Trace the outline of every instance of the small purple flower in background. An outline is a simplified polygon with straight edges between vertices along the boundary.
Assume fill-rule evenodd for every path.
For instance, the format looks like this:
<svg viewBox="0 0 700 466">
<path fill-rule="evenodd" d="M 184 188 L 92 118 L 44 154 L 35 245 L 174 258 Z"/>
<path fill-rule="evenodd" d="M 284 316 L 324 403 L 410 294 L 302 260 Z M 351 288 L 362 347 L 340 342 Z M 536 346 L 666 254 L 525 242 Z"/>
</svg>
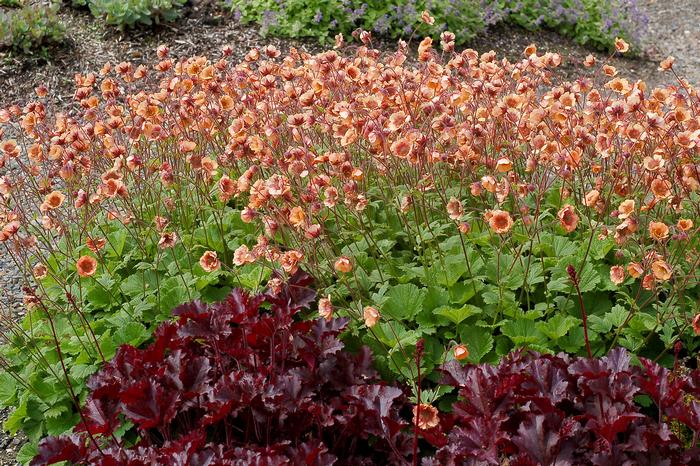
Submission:
<svg viewBox="0 0 700 466">
<path fill-rule="evenodd" d="M 313 20 L 316 24 L 318 24 L 322 21 L 323 17 L 323 15 L 321 11 L 319 10 L 317 10 Z"/>
<path fill-rule="evenodd" d="M 242 16 L 241 10 L 237 8 L 234 12 L 234 14 L 233 16 L 235 21 L 238 22 L 239 22 Z"/>
<path fill-rule="evenodd" d="M 270 27 L 271 27 L 277 24 L 277 12 L 269 10 L 264 11 L 262 16 L 261 27 L 263 31 L 268 31 Z"/>
<path fill-rule="evenodd" d="M 385 14 L 379 18 L 375 21 L 374 27 L 374 31 L 380 34 L 384 34 L 388 31 L 390 26 L 389 22 L 389 18 L 388 14 Z"/>
</svg>

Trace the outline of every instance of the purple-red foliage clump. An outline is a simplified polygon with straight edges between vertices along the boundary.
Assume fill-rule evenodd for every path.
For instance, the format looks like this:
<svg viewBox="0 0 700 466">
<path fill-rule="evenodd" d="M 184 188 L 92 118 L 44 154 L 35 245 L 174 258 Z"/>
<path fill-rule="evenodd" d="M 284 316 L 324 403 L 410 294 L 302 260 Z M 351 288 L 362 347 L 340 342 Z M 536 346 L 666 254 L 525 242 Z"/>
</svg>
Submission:
<svg viewBox="0 0 700 466">
<path fill-rule="evenodd" d="M 453 411 L 448 420 L 453 426 L 447 433 L 447 444 L 438 450 L 434 457 L 423 461 L 423 466 L 480 465 L 501 465 L 507 457 L 509 466 L 563 465 L 613 465 L 686 466 L 700 465 L 700 369 L 681 377 L 648 360 L 641 359 L 642 367 L 631 366 L 629 354 L 622 349 L 615 349 L 605 357 L 592 359 L 516 352 L 503 359 L 499 365 L 462 366 L 454 360 L 443 366 L 444 383 L 459 388 L 460 401 L 453 405 Z M 646 412 L 634 398 L 645 395 L 653 402 Z"/>
<path fill-rule="evenodd" d="M 44 439 L 32 464 L 49 464 L 63 460 L 81 464 L 108 465 L 262 465 L 397 464 L 410 454 L 410 437 L 403 433 L 408 422 L 401 419 L 398 411 L 407 405 L 403 390 L 380 382 L 371 365 L 371 356 L 367 348 L 355 355 L 344 350 L 338 336 L 347 323 L 345 319 L 302 321 L 294 315 L 314 302 L 315 292 L 308 287 L 312 279 L 299 271 L 280 292 L 252 295 L 237 289 L 222 302 L 211 306 L 197 301 L 174 309 L 178 322 L 163 324 L 156 332 L 155 341 L 145 349 L 122 346 L 113 360 L 89 381 L 91 391 L 82 413 L 84 421 L 76 434 Z M 126 419 L 134 424 L 138 437 L 134 446 L 116 438 L 115 432 Z"/>
</svg>

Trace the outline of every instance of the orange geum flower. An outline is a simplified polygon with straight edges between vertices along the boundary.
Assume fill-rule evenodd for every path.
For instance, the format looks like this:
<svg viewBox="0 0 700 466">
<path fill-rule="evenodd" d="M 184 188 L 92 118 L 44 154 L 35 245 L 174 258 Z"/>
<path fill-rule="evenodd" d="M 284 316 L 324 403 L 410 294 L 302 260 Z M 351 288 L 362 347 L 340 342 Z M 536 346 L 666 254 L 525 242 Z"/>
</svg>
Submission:
<svg viewBox="0 0 700 466">
<path fill-rule="evenodd" d="M 511 160 L 507 158 L 503 157 L 505 158 L 500 158 L 496 163 L 496 170 L 500 173 L 505 173 L 511 170 L 513 166 Z"/>
<path fill-rule="evenodd" d="M 635 201 L 629 199 L 624 201 L 619 205 L 618 209 L 619 213 L 618 217 L 622 219 L 627 219 L 631 215 L 632 215 L 635 209 Z"/>
<path fill-rule="evenodd" d="M 331 320 L 333 313 L 333 309 L 331 301 L 331 297 L 329 294 L 328 296 L 319 300 L 318 307 L 320 317 L 326 320 Z"/>
<path fill-rule="evenodd" d="M 293 274 L 297 271 L 299 262 L 303 259 L 304 255 L 300 252 L 295 250 L 291 250 L 286 252 L 281 256 L 279 260 L 280 264 L 284 271 L 289 274 Z"/>
<path fill-rule="evenodd" d="M 196 147 L 196 143 L 193 141 L 187 140 L 183 140 L 178 143 L 180 151 L 185 152 L 193 152 Z"/>
<path fill-rule="evenodd" d="M 641 276 L 644 272 L 642 265 L 636 262 L 632 262 L 627 265 L 627 272 L 631 277 L 635 279 Z"/>
<path fill-rule="evenodd" d="M 35 279 L 40 280 L 46 277 L 48 273 L 48 271 L 47 267 L 43 264 L 39 263 L 34 266 L 32 270 L 33 275 Z"/>
<path fill-rule="evenodd" d="M 467 346 L 463 344 L 457 344 L 453 349 L 453 354 L 456 360 L 460 361 L 463 360 L 467 359 L 469 356 L 469 352 Z"/>
<path fill-rule="evenodd" d="M 573 206 L 567 204 L 563 207 L 559 211 L 557 215 L 560 221 L 561 226 L 569 233 L 573 232 L 576 228 L 578 224 L 579 219 L 577 215 Z"/>
<path fill-rule="evenodd" d="M 457 199 L 455 197 L 451 197 L 447 204 L 447 210 L 450 219 L 455 220 L 459 220 L 464 213 L 464 209 L 461 202 Z"/>
<path fill-rule="evenodd" d="M 436 408 L 429 404 L 421 403 L 413 408 L 413 423 L 419 428 L 424 430 L 436 427 L 439 423 L 439 414 Z"/>
<path fill-rule="evenodd" d="M 401 138 L 394 142 L 391 146 L 391 150 L 394 155 L 399 158 L 404 159 L 408 158 L 412 150 L 412 146 L 410 142 L 405 138 Z"/>
<path fill-rule="evenodd" d="M 410 121 L 410 117 L 402 111 L 399 111 L 394 113 L 389 116 L 389 120 L 387 124 L 387 128 L 390 132 L 394 132 L 400 130 L 406 123 Z"/>
<path fill-rule="evenodd" d="M 629 49 L 629 44 L 624 40 L 620 38 L 616 38 L 615 41 L 615 47 L 618 52 L 623 53 L 627 52 Z"/>
<path fill-rule="evenodd" d="M 61 206 L 65 199 L 65 195 L 58 191 L 54 191 L 45 196 L 44 202 L 41 204 L 40 209 L 43 212 L 56 209 Z"/>
<path fill-rule="evenodd" d="M 295 206 L 290 211 L 289 216 L 289 220 L 290 224 L 296 228 L 302 227 L 305 223 L 306 219 L 306 215 L 304 211 L 301 207 Z"/>
<path fill-rule="evenodd" d="M 481 178 L 480 186 L 486 190 L 491 193 L 495 193 L 497 188 L 497 183 L 496 179 L 492 176 L 488 175 L 485 176 Z"/>
<path fill-rule="evenodd" d="M 587 207 L 591 207 L 595 206 L 600 198 L 600 192 L 597 190 L 593 189 L 586 194 L 584 199 L 584 203 Z"/>
<path fill-rule="evenodd" d="M 513 221 L 509 213 L 505 211 L 499 210 L 493 210 L 486 213 L 485 217 L 488 222 L 491 229 L 495 232 L 499 234 L 505 234 L 511 229 L 513 225 Z"/>
<path fill-rule="evenodd" d="M 158 243 L 158 247 L 161 249 L 166 249 L 174 247 L 177 241 L 177 234 L 173 232 L 164 232 L 161 236 Z"/>
<path fill-rule="evenodd" d="M 368 328 L 374 327 L 378 322 L 380 318 L 380 314 L 378 310 L 371 306 L 366 306 L 363 310 L 363 316 L 365 324 Z"/>
<path fill-rule="evenodd" d="M 88 237 L 86 241 L 86 245 L 92 252 L 96 253 L 102 249 L 103 249 L 106 244 L 106 239 L 104 238 L 97 238 L 95 239 Z"/>
<path fill-rule="evenodd" d="M 435 23 L 435 20 L 426 9 L 421 14 L 421 21 L 425 23 L 425 24 L 432 25 Z"/>
<path fill-rule="evenodd" d="M 219 200 L 226 202 L 237 193 L 237 184 L 229 177 L 224 175 L 218 180 L 219 194 Z"/>
<path fill-rule="evenodd" d="M 662 260 L 656 260 L 651 264 L 651 268 L 654 276 L 657 280 L 666 281 L 670 279 L 672 275 L 672 270 L 670 265 L 666 261 Z"/>
<path fill-rule="evenodd" d="M 257 215 L 256 211 L 255 210 L 248 207 L 245 207 L 241 212 L 241 220 L 245 223 L 250 223 L 254 220 Z"/>
<path fill-rule="evenodd" d="M 675 59 L 673 56 L 669 56 L 660 63 L 659 70 L 662 71 L 667 71 L 671 69 L 675 61 Z"/>
<path fill-rule="evenodd" d="M 0 231 L 0 242 L 4 242 L 11 238 L 19 231 L 20 225 L 19 221 L 9 221 Z"/>
<path fill-rule="evenodd" d="M 245 264 L 255 262 L 255 257 L 248 248 L 245 244 L 238 247 L 234 252 L 233 259 L 233 263 L 238 266 L 241 266 Z"/>
<path fill-rule="evenodd" d="M 700 335 L 700 313 L 698 313 L 693 319 L 692 323 L 692 327 L 696 335 Z"/>
<path fill-rule="evenodd" d="M 651 182 L 650 188 L 656 199 L 665 199 L 671 196 L 671 184 L 668 180 L 656 178 Z"/>
<path fill-rule="evenodd" d="M 97 260 L 90 256 L 85 255 L 79 258 L 76 264 L 76 266 L 79 276 L 84 277 L 88 277 L 92 276 L 96 273 L 97 267 Z"/>
<path fill-rule="evenodd" d="M 220 268 L 221 264 L 215 251 L 207 251 L 200 257 L 199 263 L 202 268 L 205 272 L 212 272 Z"/>
<path fill-rule="evenodd" d="M 625 278 L 624 267 L 617 265 L 611 267 L 610 272 L 610 278 L 613 283 L 619 285 L 623 283 Z"/>
<path fill-rule="evenodd" d="M 668 238 L 669 234 L 669 227 L 665 224 L 666 223 L 651 221 L 648 228 L 651 238 L 657 241 L 662 241 Z"/>
<path fill-rule="evenodd" d="M 353 267 L 351 260 L 346 256 L 342 256 L 335 261 L 334 267 L 337 272 L 344 273 L 348 273 L 352 271 Z"/>
<path fill-rule="evenodd" d="M 642 282 L 642 288 L 649 291 L 649 290 L 653 290 L 655 283 L 654 275 L 650 274 L 648 274 L 643 277 Z"/>
<path fill-rule="evenodd" d="M 693 228 L 694 222 L 690 219 L 679 219 L 676 226 L 680 230 L 685 232 Z"/>
<path fill-rule="evenodd" d="M 644 158 L 643 163 L 644 168 L 649 171 L 656 171 L 665 166 L 665 160 L 660 155 L 656 154 L 652 157 L 648 156 Z"/>
</svg>

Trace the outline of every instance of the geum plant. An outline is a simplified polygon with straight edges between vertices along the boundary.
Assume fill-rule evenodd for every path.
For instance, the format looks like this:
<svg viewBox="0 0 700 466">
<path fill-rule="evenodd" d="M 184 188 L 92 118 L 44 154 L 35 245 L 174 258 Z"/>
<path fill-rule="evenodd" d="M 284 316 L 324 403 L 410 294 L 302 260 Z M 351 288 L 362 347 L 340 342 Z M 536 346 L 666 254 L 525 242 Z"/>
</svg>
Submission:
<svg viewBox="0 0 700 466">
<path fill-rule="evenodd" d="M 353 317 L 348 346 L 371 345 L 381 373 L 414 381 L 414 401 L 434 401 L 446 390 L 427 387 L 439 377 L 431 370 L 447 358 L 494 362 L 515 347 L 601 355 L 617 344 L 670 365 L 669 350 L 680 344 L 680 358 L 695 354 L 699 329 L 697 276 L 698 140 L 697 94 L 687 82 L 650 91 L 642 82 L 631 83 L 603 64 L 600 85 L 586 79 L 552 85 L 551 74 L 561 57 L 528 47 L 522 60 L 513 63 L 471 50 L 454 53 L 453 35 L 444 32 L 438 53 L 427 38 L 419 46 L 416 64 L 406 64 L 405 43 L 387 57 L 371 47 L 371 34 L 363 32 L 354 55 L 328 51 L 314 56 L 294 50 L 283 59 L 274 47 L 251 50 L 242 63 L 212 62 L 201 56 L 173 61 L 161 47 L 154 66 L 106 65 L 98 75 L 77 76 L 76 104 L 81 110 L 72 116 L 50 111 L 45 89 L 38 89 L 39 100 L 0 111 L 0 120 L 7 126 L 0 147 L 3 163 L 18 169 L 0 180 L 3 206 L 0 241 L 26 275 L 25 300 L 31 311 L 21 327 L 12 326 L 4 350 L 4 403 L 18 407 L 6 425 L 13 430 L 21 427 L 34 438 L 63 431 L 80 420 L 74 407 L 85 395 L 85 379 L 123 343 L 142 344 L 173 307 L 191 299 L 220 300 L 235 284 L 254 289 L 267 281 L 273 268 L 289 276 L 302 267 L 316 275 L 324 293 L 318 308 L 325 319 L 336 313 Z M 413 351 L 420 338 L 426 342 L 420 372 L 427 389 L 421 391 Z"/>
<path fill-rule="evenodd" d="M 52 114 L 45 104 L 46 88 L 37 88 L 38 101 L 1 111 L 0 120 L 20 122 L 12 131 L 26 131 L 26 139 L 15 140 L 4 133 L 1 164 L 8 168 L 1 180 L 2 203 L 0 245 L 25 274 L 24 304 L 29 313 L 20 327 L 9 309 L 3 309 L 2 404 L 16 408 L 4 426 L 13 432 L 21 428 L 34 442 L 47 433 L 61 433 L 79 421 L 74 405 L 86 395 L 85 379 L 113 356 L 120 344 L 138 345 L 149 339 L 157 324 L 169 318 L 173 307 L 194 299 L 221 300 L 235 285 L 254 290 L 269 277 L 269 270 L 253 265 L 231 270 L 231 252 L 243 241 L 254 241 L 255 229 L 241 221 L 239 210 L 211 197 L 204 179 L 216 170 L 216 161 L 205 157 L 202 169 L 193 171 L 186 159 L 187 143 L 159 131 L 157 122 L 141 127 L 145 122 L 139 114 L 157 116 L 157 105 L 143 105 L 130 97 L 123 100 L 115 81 L 108 79 L 101 83 L 102 109 L 92 90 L 98 79 L 95 75 L 76 76 L 76 104 L 86 113 L 77 119 L 60 113 Z M 122 64 L 114 67 L 136 86 L 146 82 L 147 68 Z M 170 173 L 153 171 L 156 153 L 161 167 Z M 7 304 L 16 290 L 2 290 L 9 293 Z"/>
</svg>

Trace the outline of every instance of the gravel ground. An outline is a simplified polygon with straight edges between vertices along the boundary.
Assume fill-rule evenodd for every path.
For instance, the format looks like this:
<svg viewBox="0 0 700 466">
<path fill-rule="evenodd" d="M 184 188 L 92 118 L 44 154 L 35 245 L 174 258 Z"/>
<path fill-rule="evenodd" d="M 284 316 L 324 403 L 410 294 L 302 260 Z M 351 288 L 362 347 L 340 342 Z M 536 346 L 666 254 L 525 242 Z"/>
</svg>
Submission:
<svg viewBox="0 0 700 466">
<path fill-rule="evenodd" d="M 198 0 L 187 11 L 185 16 L 174 24 L 161 26 L 150 32 L 121 32 L 104 27 L 87 13 L 64 8 L 61 16 L 67 27 L 68 35 L 66 47 L 49 51 L 48 58 L 16 58 L 0 55 L 0 107 L 23 103 L 39 84 L 45 84 L 57 98 L 59 107 L 70 109 L 74 74 L 98 70 L 104 62 L 153 62 L 156 46 L 168 43 L 174 56 L 202 55 L 217 58 L 223 45 L 232 45 L 236 58 L 241 58 L 251 47 L 273 44 L 285 52 L 292 46 L 312 52 L 322 48 L 314 42 L 285 40 L 261 37 L 254 28 L 234 24 L 215 7 L 217 0 Z M 695 84 L 700 84 L 700 11 L 697 0 L 639 0 L 650 16 L 650 30 L 640 57 L 612 57 L 611 62 L 626 78 L 646 80 L 651 87 L 674 81 L 674 76 L 657 71 L 658 62 L 670 55 L 675 57 L 679 73 Z M 580 63 L 592 51 L 550 32 L 531 32 L 505 27 L 497 27 L 467 45 L 481 52 L 492 50 L 511 59 L 519 59 L 526 45 L 536 43 L 540 51 L 554 51 L 562 54 L 564 61 L 558 72 L 561 78 L 574 79 L 582 73 Z M 0 309 L 14 308 L 18 313 L 21 300 L 20 277 L 10 259 L 0 249 Z M 13 438 L 0 430 L 0 466 L 14 466 L 16 453 L 24 442 L 21 436 Z M 376 47 L 393 50 L 394 44 L 380 42 Z M 5 421 L 8 411 L 0 411 L 0 423 Z M 601 60 L 605 55 L 593 52 Z"/>
<path fill-rule="evenodd" d="M 695 85 L 700 85 L 700 2 L 696 0 L 643 0 L 642 4 L 649 16 L 649 32 L 646 45 L 650 53 L 662 59 L 669 55 L 676 58 L 676 66 L 678 73 L 686 78 Z"/>
</svg>

